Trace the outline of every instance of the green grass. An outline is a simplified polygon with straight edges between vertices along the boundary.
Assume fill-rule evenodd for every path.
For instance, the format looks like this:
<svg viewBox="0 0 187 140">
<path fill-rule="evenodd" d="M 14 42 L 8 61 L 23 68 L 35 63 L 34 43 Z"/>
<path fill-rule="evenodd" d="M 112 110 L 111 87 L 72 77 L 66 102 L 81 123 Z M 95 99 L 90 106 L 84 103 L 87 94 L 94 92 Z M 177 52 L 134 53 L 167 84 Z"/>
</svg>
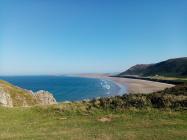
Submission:
<svg viewBox="0 0 187 140">
<path fill-rule="evenodd" d="M 147 78 L 162 80 L 172 80 L 185 81 L 187 82 L 187 77 L 172 77 L 160 76 L 156 75 L 158 76 L 152 76 Z"/>
<path fill-rule="evenodd" d="M 178 140 L 187 139 L 187 111 L 180 111 L 180 112 L 168 110 L 159 110 L 151 108 L 145 109 L 138 109 L 132 108 L 121 111 L 105 110 L 93 108 L 91 110 L 87 111 L 83 104 L 78 104 L 72 103 L 70 104 L 64 104 L 53 106 L 48 107 L 16 108 L 8 108 L 0 107 L 0 139 L 3 140 L 45 140 L 59 140 L 63 139 L 72 140 L 95 140 L 93 139 L 102 140 L 123 140 L 127 139 L 132 140 L 149 140 L 153 139 L 158 140 L 174 139 Z M 110 118 L 105 123 L 98 120 L 104 118 Z"/>
<path fill-rule="evenodd" d="M 187 77 L 181 77 L 183 76 L 179 77 L 172 77 L 160 76 L 156 75 L 158 76 L 149 76 L 145 78 L 149 78 L 155 80 L 162 80 L 171 81 L 182 82 L 186 84 L 187 84 Z"/>
</svg>

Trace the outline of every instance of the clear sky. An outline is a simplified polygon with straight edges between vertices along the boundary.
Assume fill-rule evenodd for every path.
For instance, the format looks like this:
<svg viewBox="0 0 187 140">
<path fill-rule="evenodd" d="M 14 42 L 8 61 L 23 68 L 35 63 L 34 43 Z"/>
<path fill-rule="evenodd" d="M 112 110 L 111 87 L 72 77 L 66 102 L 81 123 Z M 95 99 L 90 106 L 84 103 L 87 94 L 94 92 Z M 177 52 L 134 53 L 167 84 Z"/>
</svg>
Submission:
<svg viewBox="0 0 187 140">
<path fill-rule="evenodd" d="M 187 56 L 187 0 L 0 0 L 0 75 L 60 74 L 74 73 L 109 72 L 120 72 L 137 63 L 152 63 L 171 58 Z"/>
</svg>

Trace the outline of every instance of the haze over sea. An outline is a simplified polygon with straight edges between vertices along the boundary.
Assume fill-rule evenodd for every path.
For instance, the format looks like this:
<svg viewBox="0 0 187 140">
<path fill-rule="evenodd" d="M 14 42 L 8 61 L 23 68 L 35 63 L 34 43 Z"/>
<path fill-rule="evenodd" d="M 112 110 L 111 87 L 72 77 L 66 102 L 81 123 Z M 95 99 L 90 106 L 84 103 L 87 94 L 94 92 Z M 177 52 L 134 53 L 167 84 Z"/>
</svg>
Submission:
<svg viewBox="0 0 187 140">
<path fill-rule="evenodd" d="M 2 76 L 0 79 L 6 80 L 7 81 L 15 85 L 25 89 L 34 91 L 35 92 L 39 90 L 45 90 L 51 92 L 54 96 L 58 102 L 65 101 L 77 101 L 85 99 L 92 99 L 98 97 L 112 96 L 116 95 L 120 95 L 125 92 L 120 86 L 111 81 L 107 80 L 90 78 L 73 77 L 67 76 Z"/>
</svg>

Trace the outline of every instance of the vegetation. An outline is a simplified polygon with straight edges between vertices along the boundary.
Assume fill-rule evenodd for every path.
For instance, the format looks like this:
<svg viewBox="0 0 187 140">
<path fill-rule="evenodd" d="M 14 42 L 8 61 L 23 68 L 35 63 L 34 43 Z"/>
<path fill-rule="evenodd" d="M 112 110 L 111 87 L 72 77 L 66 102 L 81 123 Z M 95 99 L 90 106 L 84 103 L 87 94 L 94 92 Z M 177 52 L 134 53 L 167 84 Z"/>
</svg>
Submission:
<svg viewBox="0 0 187 140">
<path fill-rule="evenodd" d="M 150 94 L 132 94 L 120 96 L 96 99 L 88 101 L 61 103 L 56 105 L 44 106 L 40 106 L 33 103 L 35 103 L 30 96 L 29 92 L 3 81 L 0 81 L 0 88 L 7 91 L 15 99 L 14 104 L 19 106 L 19 102 L 22 102 L 21 98 L 27 98 L 34 106 L 30 107 L 14 107 L 12 108 L 0 107 L 0 139 L 4 140 L 30 140 L 52 140 L 62 139 L 73 140 L 95 140 L 93 139 L 102 140 L 136 140 L 141 139 L 148 140 L 153 139 L 166 140 L 164 139 L 178 140 L 187 139 L 187 96 L 187 85 L 180 85 L 158 92 Z"/>
<path fill-rule="evenodd" d="M 149 76 L 153 76 L 157 75 L 169 77 L 187 77 L 187 57 L 183 57 L 183 58 L 170 59 L 165 61 L 154 64 L 147 65 L 147 64 L 136 65 L 132 67 L 126 71 L 119 74 L 118 76 L 131 75 L 136 75 L 145 77 Z"/>
<path fill-rule="evenodd" d="M 102 98 L 90 101 L 90 107 L 94 106 L 95 107 L 107 109 L 124 109 L 132 107 L 139 108 L 151 107 L 154 108 L 168 108 L 176 110 L 180 109 L 184 110 L 187 109 L 187 86 L 185 85 L 182 85 L 167 89 L 166 89 L 163 91 L 158 92 L 150 94 L 132 94 L 128 95 L 126 94 L 122 96 L 119 96 Z"/>
<path fill-rule="evenodd" d="M 130 75 L 125 75 L 121 76 L 114 76 L 117 77 L 121 77 L 134 79 L 138 79 L 151 81 L 160 82 L 171 84 L 178 85 L 187 84 L 187 78 L 183 77 L 184 78 L 180 77 L 181 78 L 177 77 L 171 77 L 157 76 L 159 75 L 155 76 L 151 76 L 145 77 Z"/>
<path fill-rule="evenodd" d="M 84 110 L 84 104 L 80 103 L 69 103 L 59 105 L 46 107 L 18 108 L 0 108 L 0 139 L 5 140 L 26 140 L 24 139 L 31 140 L 55 140 L 59 139 L 74 140 L 118 140 L 122 139 L 133 140 L 143 139 L 148 140 L 153 139 L 157 140 L 174 139 L 178 140 L 187 139 L 186 128 L 187 130 L 187 117 L 186 119 L 187 112 L 183 111 L 159 110 L 151 108 L 143 109 L 139 109 L 131 108 L 119 111 L 98 109 L 99 108 L 93 108 L 88 111 Z"/>
<path fill-rule="evenodd" d="M 147 69 L 152 65 L 150 64 L 138 64 L 134 66 L 133 66 L 124 72 L 121 73 L 117 76 L 131 75 L 136 76 L 143 76 L 146 69 Z"/>
<path fill-rule="evenodd" d="M 174 82 L 172 83 L 176 84 L 174 83 L 181 84 L 187 84 L 187 78 L 185 77 L 168 77 L 162 76 L 156 75 L 158 76 L 154 76 L 146 77 L 152 80 L 159 81 L 164 81 L 162 82 L 167 81 L 168 81 L 168 83 Z"/>
<path fill-rule="evenodd" d="M 32 94 L 25 90 L 21 88 L 15 86 L 9 83 L 2 80 L 0 80 L 0 90 L 5 92 L 9 94 L 12 100 L 13 104 L 13 106 L 19 106 L 27 105 L 29 106 L 34 105 L 38 102 L 37 101 L 32 95 Z"/>
<path fill-rule="evenodd" d="M 29 139 L 40 140 L 62 139 L 77 140 L 92 140 L 96 139 L 101 140 L 118 140 L 122 139 L 133 140 L 143 139 L 148 140 L 153 139 L 157 140 L 174 139 L 178 140 L 187 139 L 187 109 L 186 111 L 187 103 L 187 88 L 184 84 L 183 86 L 177 86 L 160 92 L 147 95 L 142 94 L 138 95 L 127 95 L 116 97 L 104 98 L 87 101 L 63 103 L 49 106 L 41 106 L 10 108 L 0 107 L 0 139 L 12 140 L 10 139 L 19 140 Z"/>
</svg>

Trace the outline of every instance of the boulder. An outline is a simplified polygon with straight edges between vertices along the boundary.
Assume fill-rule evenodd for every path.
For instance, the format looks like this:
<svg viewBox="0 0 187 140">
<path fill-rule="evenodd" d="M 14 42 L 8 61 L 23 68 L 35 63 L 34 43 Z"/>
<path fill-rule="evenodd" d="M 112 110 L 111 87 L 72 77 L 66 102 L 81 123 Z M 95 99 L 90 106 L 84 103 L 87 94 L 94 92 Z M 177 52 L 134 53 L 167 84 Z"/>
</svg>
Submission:
<svg viewBox="0 0 187 140">
<path fill-rule="evenodd" d="M 37 100 L 39 104 L 44 105 L 46 105 L 57 104 L 56 100 L 51 93 L 47 92 L 49 91 L 39 90 L 41 91 L 38 91 L 33 94 L 36 99 Z"/>
</svg>

